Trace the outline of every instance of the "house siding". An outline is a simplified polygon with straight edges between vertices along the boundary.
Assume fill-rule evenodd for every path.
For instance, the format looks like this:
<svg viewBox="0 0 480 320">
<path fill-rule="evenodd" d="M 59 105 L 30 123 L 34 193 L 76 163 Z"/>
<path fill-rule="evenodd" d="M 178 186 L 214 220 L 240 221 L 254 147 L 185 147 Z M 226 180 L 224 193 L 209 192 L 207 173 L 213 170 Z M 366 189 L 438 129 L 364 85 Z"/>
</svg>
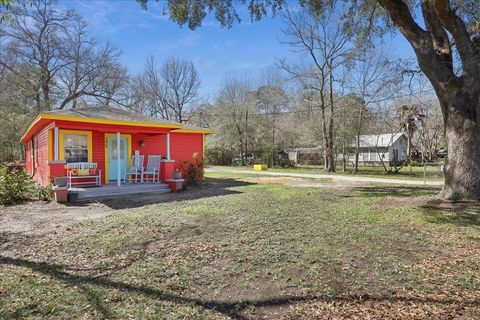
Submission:
<svg viewBox="0 0 480 320">
<path fill-rule="evenodd" d="M 197 153 L 200 160 L 203 160 L 203 134 L 191 133 L 178 133 L 172 132 L 170 138 L 171 158 L 176 161 L 176 168 L 182 162 L 186 160 L 193 160 L 193 154 Z"/>
<path fill-rule="evenodd" d="M 45 186 L 50 183 L 48 167 L 48 133 L 49 127 L 43 129 L 37 134 L 32 137 L 32 140 L 27 143 L 26 152 L 26 159 L 27 157 L 26 166 L 27 170 L 38 183 Z"/>
<path fill-rule="evenodd" d="M 97 163 L 97 167 L 100 171 L 101 169 L 102 179 L 104 181 L 106 181 L 105 174 L 105 133 L 97 131 L 92 131 L 92 162 Z"/>
<path fill-rule="evenodd" d="M 25 143 L 25 163 L 27 172 L 31 174 L 32 172 L 32 159 L 31 144 L 31 140 L 30 140 Z"/>
<path fill-rule="evenodd" d="M 392 150 L 397 149 L 398 151 L 398 157 L 397 162 L 401 162 L 405 161 L 407 157 L 406 154 L 406 148 L 407 140 L 404 136 L 403 138 L 399 139 L 389 147 L 389 156 L 391 161 L 394 161 L 394 151 Z"/>
<path fill-rule="evenodd" d="M 145 156 L 144 159 L 144 165 L 146 165 L 148 160 L 148 155 L 159 155 L 163 158 L 166 154 L 166 134 L 151 135 L 145 134 L 133 134 L 132 137 L 132 154 L 135 154 L 135 151 L 138 150 L 140 154 Z M 143 148 L 140 144 L 142 140 L 144 144 Z"/>
</svg>

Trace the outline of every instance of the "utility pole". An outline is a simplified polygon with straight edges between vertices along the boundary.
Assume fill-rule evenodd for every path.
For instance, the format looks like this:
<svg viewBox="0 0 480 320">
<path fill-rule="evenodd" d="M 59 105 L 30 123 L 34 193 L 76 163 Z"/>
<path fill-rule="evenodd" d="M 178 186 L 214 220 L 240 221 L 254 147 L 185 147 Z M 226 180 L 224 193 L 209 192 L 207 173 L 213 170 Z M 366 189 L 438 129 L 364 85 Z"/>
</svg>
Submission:
<svg viewBox="0 0 480 320">
<path fill-rule="evenodd" d="M 345 106 L 342 106 L 342 123 L 343 127 L 342 152 L 342 160 L 343 172 L 347 171 L 346 170 L 346 158 L 345 153 L 346 149 L 345 144 L 346 146 L 346 123 Z"/>
<path fill-rule="evenodd" d="M 272 118 L 273 122 L 272 129 L 272 151 L 271 155 L 272 159 L 271 160 L 271 164 L 272 168 L 274 167 L 275 157 L 275 112 L 276 111 L 272 112 Z"/>
<path fill-rule="evenodd" d="M 246 109 L 245 118 L 245 157 L 248 157 L 248 109 Z"/>
</svg>

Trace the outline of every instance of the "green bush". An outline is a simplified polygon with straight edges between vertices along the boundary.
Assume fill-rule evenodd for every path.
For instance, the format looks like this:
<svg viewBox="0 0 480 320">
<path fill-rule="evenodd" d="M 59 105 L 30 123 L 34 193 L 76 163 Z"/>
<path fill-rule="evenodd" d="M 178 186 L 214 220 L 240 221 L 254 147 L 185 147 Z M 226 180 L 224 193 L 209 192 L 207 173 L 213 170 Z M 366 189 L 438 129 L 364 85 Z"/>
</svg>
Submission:
<svg viewBox="0 0 480 320">
<path fill-rule="evenodd" d="M 35 193 L 38 199 L 39 200 L 44 201 L 48 201 L 52 200 L 53 191 L 52 189 L 52 185 L 49 184 L 48 186 L 44 187 L 40 185 L 36 184 L 38 185 L 35 185 Z"/>
<path fill-rule="evenodd" d="M 30 199 L 31 188 L 33 184 L 28 174 L 24 170 L 16 168 L 9 168 L 6 166 L 0 166 L 0 205 L 9 205 L 26 201 Z"/>
</svg>

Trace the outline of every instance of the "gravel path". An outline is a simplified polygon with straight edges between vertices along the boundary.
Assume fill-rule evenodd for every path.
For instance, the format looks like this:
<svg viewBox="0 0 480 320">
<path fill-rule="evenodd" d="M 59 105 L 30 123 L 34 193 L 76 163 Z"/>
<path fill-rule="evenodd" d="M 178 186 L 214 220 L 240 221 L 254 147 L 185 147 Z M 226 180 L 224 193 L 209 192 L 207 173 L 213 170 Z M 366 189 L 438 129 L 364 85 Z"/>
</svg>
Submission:
<svg viewBox="0 0 480 320">
<path fill-rule="evenodd" d="M 240 170 L 214 167 L 204 169 L 207 172 L 222 172 L 244 174 L 246 173 L 251 174 L 278 176 L 284 176 L 301 178 L 320 179 L 330 179 L 341 182 L 362 183 L 375 183 L 403 185 L 425 185 L 424 181 L 422 180 L 395 179 L 358 176 L 335 175 L 302 173 L 284 172 Z M 442 186 L 444 182 L 440 180 L 427 180 L 426 185 L 437 186 Z"/>
</svg>

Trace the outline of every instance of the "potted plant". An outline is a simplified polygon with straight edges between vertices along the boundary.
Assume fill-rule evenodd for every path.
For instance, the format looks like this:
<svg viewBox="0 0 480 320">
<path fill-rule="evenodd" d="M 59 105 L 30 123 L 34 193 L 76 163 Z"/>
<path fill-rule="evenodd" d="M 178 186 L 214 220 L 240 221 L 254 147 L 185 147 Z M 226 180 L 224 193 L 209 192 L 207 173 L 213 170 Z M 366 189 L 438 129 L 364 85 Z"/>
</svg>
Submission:
<svg viewBox="0 0 480 320">
<path fill-rule="evenodd" d="M 54 180 L 54 185 L 58 187 L 66 187 L 68 182 L 68 178 L 66 177 L 55 177 Z"/>
<path fill-rule="evenodd" d="M 174 173 L 174 179 L 177 180 L 182 179 L 182 174 L 177 168 Z"/>
</svg>

